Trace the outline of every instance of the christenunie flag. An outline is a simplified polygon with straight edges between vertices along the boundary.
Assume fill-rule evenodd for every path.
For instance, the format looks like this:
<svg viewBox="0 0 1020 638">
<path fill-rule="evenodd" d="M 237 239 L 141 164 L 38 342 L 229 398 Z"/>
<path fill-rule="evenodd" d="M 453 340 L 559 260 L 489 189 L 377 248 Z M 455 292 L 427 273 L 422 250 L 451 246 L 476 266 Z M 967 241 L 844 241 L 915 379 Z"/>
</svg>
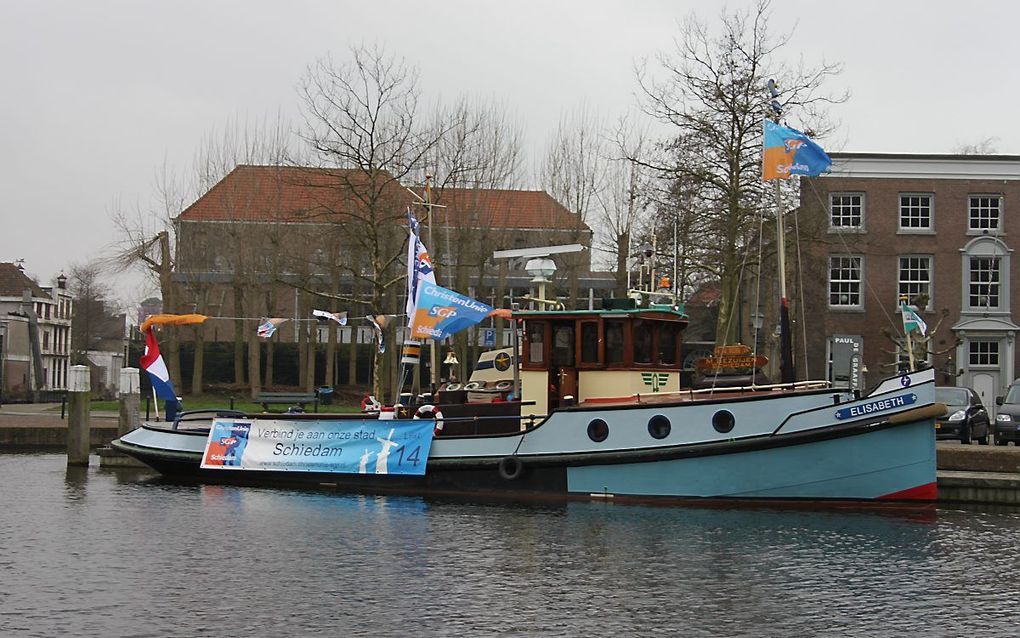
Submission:
<svg viewBox="0 0 1020 638">
<path fill-rule="evenodd" d="M 901 309 L 902 319 L 905 333 L 915 329 L 925 336 L 927 330 L 927 326 L 923 319 L 905 302 L 902 302 Z"/>
<path fill-rule="evenodd" d="M 803 133 L 795 129 L 783 126 L 765 119 L 764 127 L 763 180 L 788 178 L 793 175 L 817 176 L 828 170 L 832 161 L 822 148 Z"/>
<path fill-rule="evenodd" d="M 406 313 L 408 317 L 408 326 L 410 326 L 413 319 L 420 288 L 425 283 L 436 283 L 434 271 L 428 254 L 419 237 L 419 224 L 409 207 L 408 209 L 408 220 L 410 233 L 407 258 L 408 264 Z"/>
<path fill-rule="evenodd" d="M 162 357 L 152 328 L 150 326 L 146 332 L 146 343 L 144 352 L 140 360 L 141 367 L 147 372 L 158 399 L 170 401 L 176 401 L 176 394 L 171 383 L 166 365 Z"/>
<path fill-rule="evenodd" d="M 419 290 L 418 304 L 411 322 L 411 338 L 441 340 L 471 326 L 475 325 L 493 313 L 493 308 L 483 303 L 432 283 L 423 283 Z"/>
</svg>

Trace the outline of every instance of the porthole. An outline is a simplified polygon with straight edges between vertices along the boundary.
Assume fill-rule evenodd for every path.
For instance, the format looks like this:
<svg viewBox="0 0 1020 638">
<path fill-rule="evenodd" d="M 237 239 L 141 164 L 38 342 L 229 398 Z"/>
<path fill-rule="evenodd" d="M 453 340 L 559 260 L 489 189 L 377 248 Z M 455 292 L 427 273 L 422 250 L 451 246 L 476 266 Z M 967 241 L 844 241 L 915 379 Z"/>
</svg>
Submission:
<svg viewBox="0 0 1020 638">
<path fill-rule="evenodd" d="M 595 442 L 603 442 L 608 438 L 609 432 L 608 424 L 603 419 L 594 419 L 588 424 L 587 433 L 590 439 Z"/>
<path fill-rule="evenodd" d="M 648 430 L 650 435 L 656 439 L 663 439 L 667 437 L 671 430 L 671 423 L 667 416 L 661 415 L 655 415 L 648 421 Z"/>
<path fill-rule="evenodd" d="M 712 423 L 715 430 L 721 433 L 727 433 L 731 431 L 735 424 L 735 419 L 732 413 L 726 410 L 720 410 L 713 415 Z"/>
</svg>

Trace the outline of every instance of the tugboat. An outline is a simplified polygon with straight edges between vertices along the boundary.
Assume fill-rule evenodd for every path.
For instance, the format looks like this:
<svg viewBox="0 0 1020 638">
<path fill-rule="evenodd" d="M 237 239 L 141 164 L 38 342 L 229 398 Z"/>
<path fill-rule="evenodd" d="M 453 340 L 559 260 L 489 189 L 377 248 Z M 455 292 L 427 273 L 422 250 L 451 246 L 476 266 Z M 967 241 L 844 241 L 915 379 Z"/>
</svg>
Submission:
<svg viewBox="0 0 1020 638">
<path fill-rule="evenodd" d="M 511 315 L 523 334 L 520 361 L 514 361 L 513 349 L 492 352 L 482 362 L 506 368 L 492 379 L 474 375 L 466 386 L 444 385 L 429 410 L 404 413 L 392 410 L 361 414 L 239 414 L 181 413 L 174 422 L 150 422 L 114 441 L 113 446 L 169 476 L 204 481 L 276 485 L 327 485 L 339 489 L 395 492 L 637 500 L 730 499 L 896 501 L 933 501 L 936 495 L 934 421 L 943 408 L 934 401 L 934 372 L 930 369 L 890 377 L 864 396 L 817 381 L 759 386 L 753 374 L 744 386 L 680 388 L 679 351 L 687 316 L 675 305 L 588 311 L 521 311 Z M 722 350 L 719 357 L 746 357 L 745 351 Z"/>
</svg>

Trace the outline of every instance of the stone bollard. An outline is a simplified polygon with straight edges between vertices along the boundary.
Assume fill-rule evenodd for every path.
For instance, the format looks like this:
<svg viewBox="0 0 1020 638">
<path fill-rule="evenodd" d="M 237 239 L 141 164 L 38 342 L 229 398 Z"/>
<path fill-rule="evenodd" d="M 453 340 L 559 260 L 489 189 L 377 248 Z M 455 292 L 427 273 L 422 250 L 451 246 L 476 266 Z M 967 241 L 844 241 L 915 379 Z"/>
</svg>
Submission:
<svg viewBox="0 0 1020 638">
<path fill-rule="evenodd" d="M 139 372 L 137 368 L 126 367 L 120 370 L 119 389 L 120 396 L 119 403 L 118 436 L 122 436 L 137 428 L 140 423 L 140 395 Z"/>
<path fill-rule="evenodd" d="M 69 367 L 68 382 L 69 402 L 67 448 L 67 464 L 89 466 L 90 427 L 90 371 L 88 366 L 79 365 Z"/>
</svg>

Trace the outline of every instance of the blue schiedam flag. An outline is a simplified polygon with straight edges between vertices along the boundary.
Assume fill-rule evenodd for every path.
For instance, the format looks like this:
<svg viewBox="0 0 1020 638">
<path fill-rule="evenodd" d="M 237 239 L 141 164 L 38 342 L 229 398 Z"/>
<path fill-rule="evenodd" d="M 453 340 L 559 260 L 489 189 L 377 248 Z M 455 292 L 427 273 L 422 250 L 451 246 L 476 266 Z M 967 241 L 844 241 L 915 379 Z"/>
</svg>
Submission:
<svg viewBox="0 0 1020 638">
<path fill-rule="evenodd" d="M 763 180 L 788 178 L 794 175 L 816 176 L 828 170 L 832 161 L 822 148 L 803 133 L 795 129 L 783 126 L 765 119 L 764 127 Z"/>
</svg>

